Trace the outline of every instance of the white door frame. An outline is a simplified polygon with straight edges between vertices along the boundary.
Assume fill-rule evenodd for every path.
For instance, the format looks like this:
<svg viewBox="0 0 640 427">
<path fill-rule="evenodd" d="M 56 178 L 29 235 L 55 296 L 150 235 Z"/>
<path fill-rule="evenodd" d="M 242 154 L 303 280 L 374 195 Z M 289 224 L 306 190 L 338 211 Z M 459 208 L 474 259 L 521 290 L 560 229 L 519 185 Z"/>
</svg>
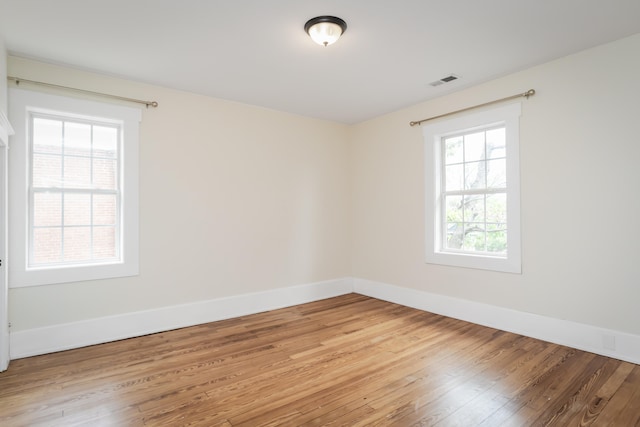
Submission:
<svg viewBox="0 0 640 427">
<path fill-rule="evenodd" d="M 8 120 L 2 111 L 0 111 L 0 264 L 0 372 L 7 369 L 10 359 L 10 353 L 9 346 L 10 342 L 9 333 L 8 306 L 8 276 L 7 272 L 8 234 L 7 210 L 8 162 L 9 135 L 13 135 L 13 130 Z"/>
</svg>

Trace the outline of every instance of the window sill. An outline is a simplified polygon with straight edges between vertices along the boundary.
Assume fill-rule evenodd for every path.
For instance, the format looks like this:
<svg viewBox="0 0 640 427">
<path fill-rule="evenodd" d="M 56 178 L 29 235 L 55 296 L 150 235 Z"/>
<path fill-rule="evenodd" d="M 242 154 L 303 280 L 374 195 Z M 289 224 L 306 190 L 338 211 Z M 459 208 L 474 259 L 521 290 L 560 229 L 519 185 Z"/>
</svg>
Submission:
<svg viewBox="0 0 640 427">
<path fill-rule="evenodd" d="M 521 266 L 520 262 L 512 258 L 496 257 L 482 255 L 436 252 L 434 251 L 426 255 L 426 263 L 458 267 L 478 269 L 502 272 L 521 274 Z"/>
</svg>

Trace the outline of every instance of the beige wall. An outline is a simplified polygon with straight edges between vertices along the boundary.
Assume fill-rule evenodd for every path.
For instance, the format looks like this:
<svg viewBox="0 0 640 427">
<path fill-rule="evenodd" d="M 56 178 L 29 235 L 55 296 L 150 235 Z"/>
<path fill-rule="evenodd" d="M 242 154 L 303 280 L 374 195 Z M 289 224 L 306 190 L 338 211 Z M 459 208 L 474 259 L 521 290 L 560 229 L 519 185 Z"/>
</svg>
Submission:
<svg viewBox="0 0 640 427">
<path fill-rule="evenodd" d="M 640 234 L 637 222 L 640 217 L 640 78 L 640 34 L 632 37 L 576 54 L 354 126 L 350 129 L 353 206 L 352 276 L 499 306 L 638 334 L 640 330 L 640 269 Z M 424 170 L 422 130 L 409 127 L 408 122 L 525 91 L 532 88 L 537 91 L 536 96 L 522 103 L 521 140 L 522 275 L 431 265 L 424 263 Z"/>
<path fill-rule="evenodd" d="M 10 290 L 10 314 L 13 331 L 343 277 L 352 276 L 637 334 L 640 330 L 640 277 L 636 265 L 640 257 L 640 236 L 635 222 L 640 215 L 640 166 L 640 104 L 636 98 L 640 91 L 640 34 L 350 127 L 12 57 L 8 65 L 10 73 L 27 78 L 159 101 L 159 109 L 144 110 L 141 132 L 141 274 L 137 277 Z M 524 91 L 534 87 L 538 95 L 524 102 L 521 122 L 522 276 L 424 264 L 424 173 L 422 132 L 407 122 Z"/>
<path fill-rule="evenodd" d="M 13 332 L 44 326 L 314 282 L 348 276 L 350 272 L 348 245 L 349 200 L 347 128 L 343 125 L 321 121 L 168 89 L 55 66 L 9 56 L 9 72 L 19 77 L 160 102 L 158 109 L 143 109 L 140 145 L 140 275 L 136 277 L 14 289 L 10 289 L 10 317 Z"/>
</svg>

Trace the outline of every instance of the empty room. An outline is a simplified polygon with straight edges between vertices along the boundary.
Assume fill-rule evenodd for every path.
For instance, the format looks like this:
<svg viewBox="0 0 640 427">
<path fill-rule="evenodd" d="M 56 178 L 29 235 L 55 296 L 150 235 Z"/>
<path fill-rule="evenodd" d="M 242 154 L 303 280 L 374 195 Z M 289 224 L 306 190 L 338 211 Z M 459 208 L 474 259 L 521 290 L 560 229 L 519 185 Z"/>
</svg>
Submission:
<svg viewBox="0 0 640 427">
<path fill-rule="evenodd" d="M 531 426 L 640 426 L 640 110 L 640 3 L 636 0 L 585 0 L 391 1 L 0 0 L 0 426 Z"/>
</svg>

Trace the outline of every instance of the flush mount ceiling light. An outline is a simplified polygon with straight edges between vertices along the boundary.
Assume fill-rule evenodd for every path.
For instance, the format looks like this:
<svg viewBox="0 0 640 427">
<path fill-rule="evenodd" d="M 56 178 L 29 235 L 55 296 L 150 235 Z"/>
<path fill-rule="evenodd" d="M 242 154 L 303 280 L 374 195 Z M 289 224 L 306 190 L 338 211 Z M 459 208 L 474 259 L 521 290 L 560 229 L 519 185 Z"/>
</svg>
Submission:
<svg viewBox="0 0 640 427">
<path fill-rule="evenodd" d="M 320 16 L 311 19 L 305 23 L 304 29 L 313 41 L 321 45 L 327 46 L 336 42 L 341 35 L 346 31 L 347 25 L 345 21 L 337 17 L 331 16 Z"/>
</svg>

